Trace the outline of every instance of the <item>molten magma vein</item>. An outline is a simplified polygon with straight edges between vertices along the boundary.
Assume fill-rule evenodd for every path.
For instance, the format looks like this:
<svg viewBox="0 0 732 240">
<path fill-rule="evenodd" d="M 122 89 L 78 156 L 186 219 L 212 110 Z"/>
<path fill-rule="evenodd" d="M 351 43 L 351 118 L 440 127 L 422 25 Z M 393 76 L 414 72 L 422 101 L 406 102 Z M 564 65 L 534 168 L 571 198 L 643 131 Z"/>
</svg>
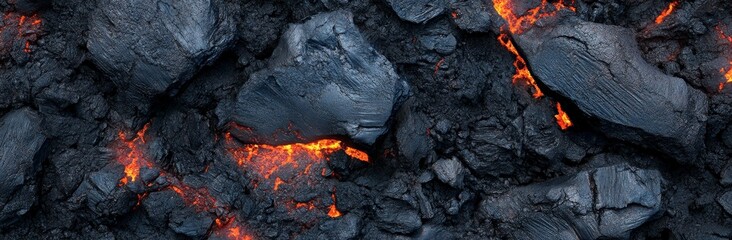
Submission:
<svg viewBox="0 0 732 240">
<path fill-rule="evenodd" d="M 20 15 L 16 13 L 6 13 L 3 17 L 3 27 L 0 31 L 4 31 L 6 27 L 17 22 L 17 39 L 24 39 L 23 51 L 26 53 L 31 53 L 31 43 L 36 41 L 36 35 L 41 29 L 42 19 L 36 14 L 28 16 L 24 15 Z"/>
<path fill-rule="evenodd" d="M 169 185 L 167 188 L 173 191 L 183 199 L 186 205 L 194 207 L 196 211 L 216 213 L 217 217 L 215 221 L 217 227 L 222 229 L 226 226 L 226 237 L 233 240 L 253 240 L 252 236 L 244 233 L 240 226 L 232 224 L 233 218 L 226 218 L 220 215 L 216 210 L 220 208 L 227 209 L 227 206 L 219 206 L 216 199 L 204 188 L 194 188 L 187 185 L 175 178 L 167 178 Z M 120 145 L 118 148 L 117 161 L 125 166 L 125 175 L 120 181 L 120 185 L 124 185 L 138 180 L 141 168 L 146 167 L 151 168 L 155 167 L 145 156 L 146 142 L 145 137 L 151 123 L 148 123 L 130 140 L 123 131 L 119 131 L 118 134 Z M 140 205 L 142 200 L 149 194 L 146 192 L 138 195 L 138 201 L 137 205 Z M 168 174 L 161 169 L 160 176 L 164 176 Z"/>
<path fill-rule="evenodd" d="M 547 0 L 543 0 L 539 6 L 528 10 L 522 14 L 518 14 L 514 12 L 514 0 L 493 0 L 493 6 L 497 13 L 507 22 L 509 31 L 513 34 L 519 34 L 523 32 L 525 28 L 533 26 L 538 21 L 543 18 L 554 16 L 562 9 L 566 9 L 575 12 L 574 0 L 567 1 L 563 0 L 554 1 L 552 4 Z"/>
<path fill-rule="evenodd" d="M 557 111 L 558 113 L 554 116 L 556 119 L 558 124 L 562 130 L 565 130 L 572 126 L 573 126 L 573 124 L 570 119 L 568 115 L 563 110 L 561 107 L 560 103 L 556 103 Z"/>
<path fill-rule="evenodd" d="M 264 178 L 269 179 L 280 167 L 289 166 L 295 169 L 303 169 L 303 174 L 309 174 L 312 163 L 326 159 L 331 154 L 337 151 L 342 150 L 349 156 L 364 162 L 369 162 L 368 155 L 364 152 L 344 145 L 340 140 L 324 139 L 309 143 L 299 143 L 275 146 L 263 144 L 250 144 L 246 145 L 242 148 L 234 149 L 232 153 L 240 166 L 246 166 Z M 281 179 L 275 181 L 275 188 L 278 188 L 282 181 Z M 227 139 L 231 140 L 231 136 L 227 134 Z M 301 164 L 305 164 L 304 168 Z"/>
<path fill-rule="evenodd" d="M 721 92 L 723 90 L 726 83 L 732 83 L 732 60 L 730 60 L 728 69 L 720 68 L 720 73 L 724 74 L 724 79 L 725 77 L 726 81 L 719 84 L 718 90 Z M 724 33 L 724 32 L 720 26 L 717 26 L 716 29 L 718 31 L 720 38 L 727 41 L 731 46 L 732 44 L 732 36 L 730 36 Z"/>
<path fill-rule="evenodd" d="M 660 24 L 669 16 L 670 16 L 677 7 L 679 3 L 679 1 L 677 0 L 675 0 L 671 2 L 664 11 L 663 11 L 656 17 L 655 22 L 656 24 Z"/>
<path fill-rule="evenodd" d="M 506 48 L 510 52 L 515 56 L 515 60 L 513 64 L 516 70 L 516 72 L 511 80 L 515 84 L 522 80 L 528 85 L 534 89 L 532 96 L 535 98 L 542 98 L 543 94 L 530 71 L 527 66 L 526 62 L 515 47 L 508 34 L 504 33 L 501 33 L 498 38 L 500 44 Z"/>
<path fill-rule="evenodd" d="M 143 150 L 145 145 L 145 141 L 144 137 L 150 125 L 148 122 L 141 130 L 137 132 L 134 138 L 128 140 L 128 136 L 122 131 L 118 131 L 118 136 L 121 146 L 117 149 L 119 150 L 117 157 L 119 163 L 125 166 L 124 173 L 125 171 L 125 176 L 119 182 L 124 185 L 137 180 L 139 176 L 141 167 L 152 167 L 152 165 L 146 158 Z"/>
</svg>

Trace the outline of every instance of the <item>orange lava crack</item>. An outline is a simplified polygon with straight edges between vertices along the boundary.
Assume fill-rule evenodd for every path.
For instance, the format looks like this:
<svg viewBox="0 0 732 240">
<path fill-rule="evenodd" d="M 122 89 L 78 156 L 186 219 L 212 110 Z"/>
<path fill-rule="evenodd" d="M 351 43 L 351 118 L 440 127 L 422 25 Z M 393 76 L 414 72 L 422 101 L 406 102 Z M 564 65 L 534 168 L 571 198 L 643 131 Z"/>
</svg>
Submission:
<svg viewBox="0 0 732 240">
<path fill-rule="evenodd" d="M 570 119 L 568 115 L 563 110 L 561 107 L 560 103 L 556 102 L 557 111 L 558 113 L 554 116 L 557 121 L 557 123 L 563 131 L 564 130 L 565 130 L 572 126 L 573 126 L 573 124 Z"/>
<path fill-rule="evenodd" d="M 666 7 L 664 11 L 661 12 L 655 19 L 655 24 L 660 24 L 669 16 L 670 16 L 677 7 L 679 3 L 679 1 L 678 0 L 674 0 Z"/>
</svg>

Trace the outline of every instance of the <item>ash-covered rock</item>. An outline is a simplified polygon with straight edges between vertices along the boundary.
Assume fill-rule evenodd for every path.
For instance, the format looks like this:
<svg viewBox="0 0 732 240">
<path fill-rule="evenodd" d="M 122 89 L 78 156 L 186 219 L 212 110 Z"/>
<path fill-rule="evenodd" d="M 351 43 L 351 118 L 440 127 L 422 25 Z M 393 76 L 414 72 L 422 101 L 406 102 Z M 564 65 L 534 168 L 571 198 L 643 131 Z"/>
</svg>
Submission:
<svg viewBox="0 0 732 240">
<path fill-rule="evenodd" d="M 167 91 L 184 83 L 203 66 L 212 63 L 224 49 L 229 46 L 236 34 L 230 6 L 221 0 L 203 1 L 130 1 L 126 0 L 118 1 L 103 0 L 98 3 L 98 9 L 92 16 L 87 44 L 91 58 L 96 65 L 111 78 L 119 88 L 129 92 L 131 100 L 145 100 L 153 96 Z"/>
<path fill-rule="evenodd" d="M 275 49 L 268 69 L 252 74 L 250 79 L 244 84 L 234 102 L 221 104 L 216 111 L 222 125 L 231 122 L 244 127 L 233 127 L 229 129 L 233 135 L 245 141 L 273 144 L 287 142 L 313 140 L 324 136 L 345 135 L 360 143 L 371 144 L 388 129 L 387 123 L 397 105 L 407 93 L 408 87 L 396 73 L 391 63 L 384 57 L 371 48 L 353 23 L 351 13 L 347 11 L 337 11 L 313 16 L 306 23 L 293 25 L 284 33 L 280 45 Z"/>
<path fill-rule="evenodd" d="M 448 4 L 448 0 L 387 0 L 388 3 L 401 19 L 415 23 L 423 23 L 443 13 Z"/>
<path fill-rule="evenodd" d="M 6 114 L 0 121 L 0 165 L 0 228 L 4 228 L 17 221 L 21 216 L 25 215 L 36 202 L 38 189 L 36 176 L 42 167 L 41 162 L 45 157 L 44 145 L 46 138 L 41 131 L 40 125 L 41 119 L 36 113 L 29 109 L 21 109 Z"/>
<path fill-rule="evenodd" d="M 646 222 L 661 210 L 661 177 L 659 171 L 640 169 L 622 164 L 580 172 L 575 175 L 515 189 L 497 197 L 489 197 L 481 202 L 481 211 L 487 218 L 500 223 L 506 223 L 508 228 L 506 234 L 517 239 L 541 239 L 547 237 L 551 239 L 587 239 L 610 238 L 628 238 L 630 231 Z"/>
<path fill-rule="evenodd" d="M 666 153 L 679 160 L 693 161 L 702 148 L 707 109 L 707 99 L 701 92 L 690 87 L 682 79 L 666 75 L 656 68 L 646 63 L 641 54 L 630 30 L 619 27 L 586 22 L 579 20 L 571 20 L 555 27 L 535 28 L 514 37 L 524 52 L 532 71 L 538 79 L 550 89 L 568 98 L 584 113 L 598 120 L 598 127 L 609 136 L 654 148 Z"/>
</svg>

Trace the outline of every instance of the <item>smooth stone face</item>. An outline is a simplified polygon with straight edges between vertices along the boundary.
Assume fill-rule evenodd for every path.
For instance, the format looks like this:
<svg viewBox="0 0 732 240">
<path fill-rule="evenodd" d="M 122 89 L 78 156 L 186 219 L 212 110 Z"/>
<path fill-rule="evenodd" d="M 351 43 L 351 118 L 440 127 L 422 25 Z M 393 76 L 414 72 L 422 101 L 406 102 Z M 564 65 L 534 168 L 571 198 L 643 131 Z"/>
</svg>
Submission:
<svg viewBox="0 0 732 240">
<path fill-rule="evenodd" d="M 229 46 L 235 35 L 235 26 L 225 3 L 219 0 L 176 0 L 148 1 L 116 0 L 103 0 L 98 4 L 99 8 L 92 16 L 87 44 L 92 61 L 114 81 L 117 86 L 141 95 L 136 97 L 143 99 L 168 91 L 171 87 L 182 84 L 190 78 L 204 65 L 211 64 L 223 50 Z"/>
<path fill-rule="evenodd" d="M 216 110 L 221 125 L 228 125 L 231 133 L 236 137 L 247 142 L 274 144 L 308 141 L 335 135 L 347 136 L 358 143 L 371 144 L 388 130 L 388 122 L 398 105 L 407 94 L 408 86 L 396 73 L 392 65 L 386 58 L 375 51 L 361 35 L 353 23 L 351 13 L 346 11 L 336 11 L 313 16 L 306 23 L 293 25 L 283 34 L 281 43 L 275 50 L 267 69 L 254 73 L 241 89 L 234 102 L 222 102 Z"/>
<path fill-rule="evenodd" d="M 514 36 L 520 48 L 524 53 L 532 72 L 540 82 L 553 91 L 567 98 L 583 112 L 596 120 L 598 128 L 609 136 L 659 150 L 679 160 L 693 161 L 703 145 L 702 139 L 704 135 L 707 109 L 707 99 L 701 92 L 690 87 L 682 79 L 667 75 L 644 60 L 630 30 L 619 27 L 571 19 L 559 25 L 551 27 L 536 27 L 520 35 Z"/>
<path fill-rule="evenodd" d="M 36 113 L 29 109 L 21 109 L 7 113 L 0 121 L 0 143 L 0 228 L 8 226 L 16 221 L 29 210 L 36 201 L 37 197 L 36 174 L 42 169 L 41 162 L 45 157 L 44 145 L 46 138 L 42 133 L 40 125 L 41 119 Z"/>
</svg>

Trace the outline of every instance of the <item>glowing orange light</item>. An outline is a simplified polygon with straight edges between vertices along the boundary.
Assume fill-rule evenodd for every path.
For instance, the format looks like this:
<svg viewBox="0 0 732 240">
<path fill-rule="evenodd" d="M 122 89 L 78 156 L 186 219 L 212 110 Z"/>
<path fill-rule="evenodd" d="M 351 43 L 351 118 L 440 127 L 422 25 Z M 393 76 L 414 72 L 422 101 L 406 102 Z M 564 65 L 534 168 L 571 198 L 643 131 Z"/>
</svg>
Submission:
<svg viewBox="0 0 732 240">
<path fill-rule="evenodd" d="M 512 34 L 521 34 L 525 29 L 527 27 L 533 26 L 538 20 L 556 15 L 561 10 L 566 9 L 575 12 L 574 0 L 570 0 L 569 3 L 565 3 L 565 0 L 560 0 L 550 4 L 548 0 L 543 0 L 539 6 L 528 10 L 522 14 L 515 13 L 513 7 L 513 0 L 493 0 L 494 10 L 507 22 L 509 30 Z"/>
<path fill-rule="evenodd" d="M 433 75 L 435 75 L 435 77 L 438 73 L 439 69 L 444 62 L 445 62 L 445 58 L 444 57 L 442 58 L 438 61 L 434 67 L 434 71 Z"/>
<path fill-rule="evenodd" d="M 554 116 L 556 119 L 558 124 L 562 130 L 565 130 L 572 126 L 573 126 L 573 124 L 570 119 L 568 115 L 562 109 L 560 103 L 556 103 L 557 111 L 558 113 Z"/>
<path fill-rule="evenodd" d="M 340 150 L 344 150 L 348 156 L 357 159 L 361 161 L 368 162 L 368 156 L 366 153 L 356 149 L 344 146 L 340 140 L 325 139 L 309 143 L 299 143 L 275 146 L 263 144 L 253 144 L 245 145 L 243 148 L 229 149 L 239 165 L 249 167 L 266 179 L 267 179 L 282 166 L 290 166 L 296 169 L 303 169 L 302 173 L 308 173 L 310 168 L 310 163 L 321 161 L 331 154 Z M 227 139 L 231 140 L 231 136 L 226 135 Z"/>
<path fill-rule="evenodd" d="M 21 15 L 12 12 L 4 14 L 3 21 L 8 25 L 17 21 L 17 35 L 16 39 L 19 40 L 24 41 L 23 52 L 28 53 L 32 52 L 30 45 L 37 40 L 37 36 L 35 34 L 41 30 L 40 26 L 42 22 L 38 15 L 34 14 L 29 16 Z M 4 31 L 4 28 L 0 30 L 0 31 Z"/>
<path fill-rule="evenodd" d="M 283 181 L 278 177 L 277 177 L 274 183 L 274 185 L 273 190 L 277 191 L 279 187 L 282 183 L 284 183 L 284 181 Z"/>
<path fill-rule="evenodd" d="M 656 17 L 655 22 L 657 24 L 661 24 L 675 9 L 678 6 L 679 2 L 678 0 L 674 0 L 674 1 L 670 3 L 667 7 L 660 15 Z"/>
<path fill-rule="evenodd" d="M 336 202 L 335 195 L 331 193 L 331 197 L 333 201 L 333 205 L 332 203 L 329 208 L 328 216 L 332 218 L 337 218 L 341 216 L 343 214 L 341 214 L 336 207 Z"/>
<path fill-rule="evenodd" d="M 148 122 L 140 131 L 138 131 L 135 138 L 128 140 L 126 134 L 122 131 L 118 132 L 118 140 L 122 143 L 118 150 L 117 159 L 119 163 L 125 166 L 124 173 L 125 171 L 125 176 L 119 181 L 123 185 L 136 181 L 142 167 L 152 167 L 152 165 L 144 156 L 143 148 L 145 141 L 144 136 L 150 125 Z"/>
<path fill-rule="evenodd" d="M 355 148 L 347 147 L 346 146 L 345 153 L 353 158 L 357 159 L 364 162 L 369 162 L 369 159 L 368 154 Z"/>
<path fill-rule="evenodd" d="M 512 79 L 514 84 L 522 80 L 528 85 L 534 89 L 532 96 L 537 99 L 544 96 L 537 83 L 533 76 L 529 70 L 525 60 L 519 53 L 515 47 L 509 36 L 505 33 L 501 33 L 498 38 L 500 44 L 503 46 L 516 57 L 513 64 L 516 69 L 516 73 L 514 75 Z"/>
<path fill-rule="evenodd" d="M 732 61 L 730 61 L 730 65 L 729 69 L 726 70 L 723 68 L 720 69 L 720 73 L 724 74 L 724 79 L 725 77 L 726 81 L 719 83 L 718 91 L 719 89 L 720 93 L 724 88 L 725 84 L 730 83 L 732 83 Z M 715 28 L 718 32 L 721 39 L 725 40 L 731 44 L 732 44 L 732 36 L 730 36 L 724 33 L 724 32 L 720 26 L 716 26 Z"/>
</svg>

